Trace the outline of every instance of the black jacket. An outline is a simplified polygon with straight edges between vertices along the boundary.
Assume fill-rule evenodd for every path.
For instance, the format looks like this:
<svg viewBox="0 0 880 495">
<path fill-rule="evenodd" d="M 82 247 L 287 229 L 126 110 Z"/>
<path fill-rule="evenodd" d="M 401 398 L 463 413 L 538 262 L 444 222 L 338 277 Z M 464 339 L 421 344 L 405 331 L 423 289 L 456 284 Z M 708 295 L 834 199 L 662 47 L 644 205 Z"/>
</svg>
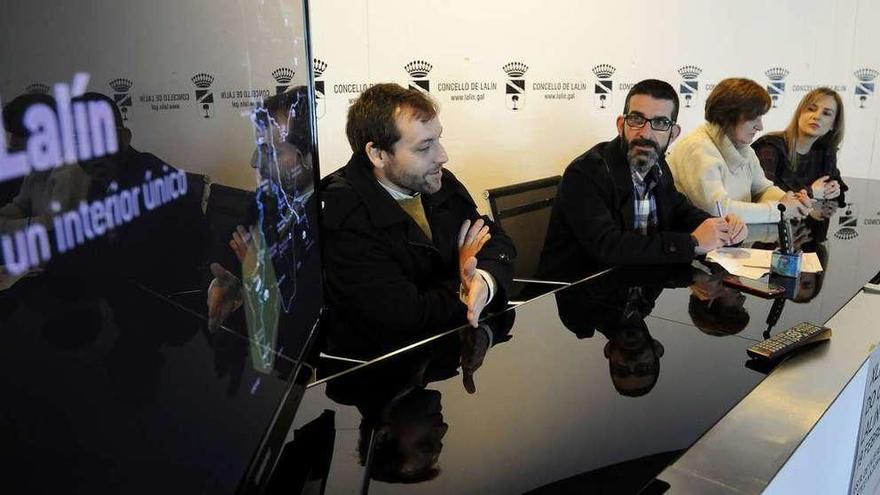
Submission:
<svg viewBox="0 0 880 495">
<path fill-rule="evenodd" d="M 349 356 L 371 357 L 403 346 L 419 339 L 466 323 L 466 306 L 459 301 L 458 234 L 464 219 L 479 219 L 475 204 L 463 185 L 448 170 L 444 170 L 441 189 L 433 195 L 421 195 L 433 236 L 433 243 L 377 181 L 365 156 L 355 154 L 346 166 L 322 180 L 321 189 L 324 206 L 322 227 L 325 271 L 325 293 L 328 309 L 324 322 L 329 351 Z M 492 311 L 506 307 L 507 290 L 512 278 L 515 249 L 509 237 L 484 216 L 490 227 L 491 238 L 478 253 L 478 267 L 490 273 L 495 280 L 497 291 L 487 310 Z"/>
<path fill-rule="evenodd" d="M 761 137 L 752 144 L 768 179 L 785 191 L 797 191 L 804 189 L 812 195 L 811 185 L 817 179 L 826 175 L 840 184 L 841 194 L 835 199 L 840 207 L 845 206 L 845 193 L 849 188 L 843 181 L 837 165 L 837 150 L 817 143 L 819 147 L 809 151 L 818 155 L 818 167 L 811 170 L 803 170 L 793 171 L 788 165 L 789 161 L 788 150 L 783 136 L 775 134 L 769 134 Z"/>
<path fill-rule="evenodd" d="M 613 141 L 601 143 L 577 158 L 566 168 L 553 207 L 540 265 L 541 275 L 545 278 L 565 281 L 578 279 L 607 265 L 689 263 L 694 256 L 694 246 L 689 234 L 710 215 L 694 206 L 685 196 L 676 190 L 671 172 L 664 158 L 660 158 L 661 178 L 654 190 L 658 219 L 658 234 L 646 236 L 634 230 L 633 184 L 630 170 L 617 137 Z"/>
</svg>

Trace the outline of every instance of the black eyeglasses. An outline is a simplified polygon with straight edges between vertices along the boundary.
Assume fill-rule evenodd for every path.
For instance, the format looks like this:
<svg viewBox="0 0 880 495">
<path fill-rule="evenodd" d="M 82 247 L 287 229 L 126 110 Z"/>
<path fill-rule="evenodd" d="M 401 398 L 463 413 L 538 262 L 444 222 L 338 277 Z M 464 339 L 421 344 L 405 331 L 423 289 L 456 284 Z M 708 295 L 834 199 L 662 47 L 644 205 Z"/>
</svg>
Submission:
<svg viewBox="0 0 880 495">
<path fill-rule="evenodd" d="M 674 123 L 672 120 L 666 117 L 656 117 L 652 119 L 648 119 L 639 113 L 630 113 L 623 117 L 625 122 L 631 128 L 643 128 L 648 121 L 652 129 L 656 131 L 666 131 L 670 129 Z"/>
</svg>

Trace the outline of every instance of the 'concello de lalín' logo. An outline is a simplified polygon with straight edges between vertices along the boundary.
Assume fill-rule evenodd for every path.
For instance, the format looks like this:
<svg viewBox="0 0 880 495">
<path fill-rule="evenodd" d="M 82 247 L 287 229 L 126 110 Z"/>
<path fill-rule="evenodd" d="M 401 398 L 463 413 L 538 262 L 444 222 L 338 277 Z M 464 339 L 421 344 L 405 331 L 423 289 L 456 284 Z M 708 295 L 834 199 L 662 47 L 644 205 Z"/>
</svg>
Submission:
<svg viewBox="0 0 880 495">
<path fill-rule="evenodd" d="M 35 171 L 40 172 L 118 152 L 118 143 L 114 113 L 109 103 L 101 100 L 72 102 L 72 99 L 84 95 L 90 76 L 84 73 L 76 73 L 70 86 L 64 83 L 55 84 L 53 94 L 56 105 L 55 110 L 43 103 L 32 104 L 24 113 L 22 123 L 30 133 L 24 150 L 10 153 L 7 148 L 5 128 L 0 122 L 0 165 L 0 182 L 26 176 Z"/>
<path fill-rule="evenodd" d="M 784 98 L 786 85 L 785 78 L 789 75 L 789 71 L 785 68 L 781 67 L 771 67 L 765 71 L 768 81 L 766 88 L 770 96 L 772 104 L 772 108 L 777 108 L 782 102 Z"/>
</svg>

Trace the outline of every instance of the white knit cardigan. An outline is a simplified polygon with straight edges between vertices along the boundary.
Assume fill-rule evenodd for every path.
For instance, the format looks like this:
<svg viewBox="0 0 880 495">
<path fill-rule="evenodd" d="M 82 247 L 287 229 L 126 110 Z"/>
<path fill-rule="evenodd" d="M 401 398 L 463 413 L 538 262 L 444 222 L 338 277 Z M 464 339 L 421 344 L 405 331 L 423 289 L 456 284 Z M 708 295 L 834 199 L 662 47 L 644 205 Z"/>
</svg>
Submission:
<svg viewBox="0 0 880 495">
<path fill-rule="evenodd" d="M 778 202 L 784 195 L 784 191 L 767 179 L 756 154 L 750 146 L 737 147 L 717 125 L 704 123 L 675 144 L 667 159 L 673 174 L 676 188 L 685 195 L 698 207 L 712 214 L 717 214 L 716 201 L 721 203 L 724 214 L 734 213 L 747 223 L 765 223 L 779 221 L 780 214 L 777 208 Z"/>
</svg>

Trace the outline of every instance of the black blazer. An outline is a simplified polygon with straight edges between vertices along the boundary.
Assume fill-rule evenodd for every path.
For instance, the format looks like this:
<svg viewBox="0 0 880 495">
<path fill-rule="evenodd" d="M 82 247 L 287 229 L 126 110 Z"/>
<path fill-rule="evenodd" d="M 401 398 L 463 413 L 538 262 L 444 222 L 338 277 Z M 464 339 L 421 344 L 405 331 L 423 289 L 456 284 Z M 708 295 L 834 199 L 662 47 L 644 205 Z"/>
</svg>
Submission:
<svg viewBox="0 0 880 495">
<path fill-rule="evenodd" d="M 837 166 L 837 150 L 824 146 L 817 142 L 810 152 L 819 156 L 819 165 L 812 170 L 802 170 L 792 171 L 788 165 L 789 161 L 789 156 L 784 137 L 776 134 L 767 134 L 752 143 L 766 176 L 779 187 L 786 191 L 797 191 L 804 189 L 812 196 L 811 184 L 822 175 L 828 175 L 831 180 L 836 180 L 840 185 L 841 193 L 836 199 L 838 206 L 842 207 L 846 204 L 845 193 L 848 189 Z"/>
<path fill-rule="evenodd" d="M 694 246 L 689 234 L 710 215 L 696 207 L 675 188 L 672 174 L 664 158 L 660 158 L 661 178 L 654 191 L 658 217 L 658 233 L 646 236 L 634 230 L 633 184 L 630 169 L 621 149 L 620 136 L 611 141 L 601 143 L 577 158 L 566 168 L 553 207 L 540 265 L 541 277 L 557 280 L 576 280 L 607 265 L 689 263 L 694 256 Z"/>
<path fill-rule="evenodd" d="M 466 323 L 466 306 L 459 301 L 458 233 L 463 220 L 480 218 L 475 204 L 463 185 L 449 171 L 444 169 L 441 189 L 435 194 L 421 196 L 434 239 L 429 239 L 413 220 L 378 183 L 372 172 L 372 166 L 364 155 L 356 155 L 341 169 L 322 180 L 321 189 L 324 206 L 322 226 L 324 258 L 325 292 L 328 309 L 324 319 L 329 340 L 328 347 L 332 352 L 369 357 L 397 348 L 429 335 Z M 483 217 L 490 228 L 491 238 L 477 255 L 478 267 L 490 273 L 497 283 L 497 291 L 487 310 L 492 311 L 506 307 L 507 291 L 513 276 L 513 261 L 516 255 L 512 241 L 499 227 Z"/>
</svg>

